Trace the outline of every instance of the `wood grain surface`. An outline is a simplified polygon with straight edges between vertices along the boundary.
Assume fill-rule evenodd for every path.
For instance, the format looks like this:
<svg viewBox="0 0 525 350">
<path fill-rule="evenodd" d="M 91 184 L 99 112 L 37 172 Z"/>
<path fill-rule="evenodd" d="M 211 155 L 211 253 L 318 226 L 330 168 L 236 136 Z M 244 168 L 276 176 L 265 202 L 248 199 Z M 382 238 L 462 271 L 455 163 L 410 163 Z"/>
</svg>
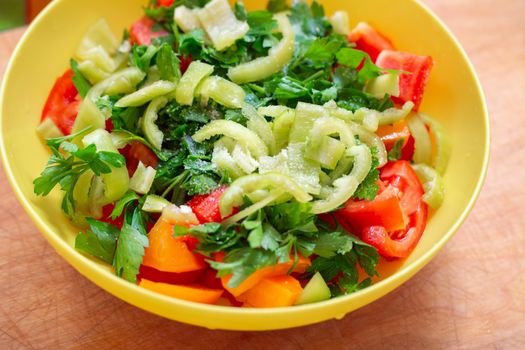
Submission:
<svg viewBox="0 0 525 350">
<path fill-rule="evenodd" d="M 211 331 L 166 320 L 133 307 L 103 291 L 80 275 L 58 256 L 33 225 L 11 192 L 4 174 L 0 171 L 0 349 L 161 349 L 165 348 L 270 349 L 525 349 L 525 190 L 523 185 L 525 151 L 525 0 L 425 0 L 459 37 L 475 65 L 487 95 L 491 115 L 492 137 L 491 165 L 483 192 L 472 213 L 457 234 L 430 264 L 404 285 L 389 295 L 349 315 L 341 321 L 331 321 L 312 326 L 282 331 L 254 333 Z M 23 30 L 0 34 L 0 68 L 1 72 Z"/>
</svg>

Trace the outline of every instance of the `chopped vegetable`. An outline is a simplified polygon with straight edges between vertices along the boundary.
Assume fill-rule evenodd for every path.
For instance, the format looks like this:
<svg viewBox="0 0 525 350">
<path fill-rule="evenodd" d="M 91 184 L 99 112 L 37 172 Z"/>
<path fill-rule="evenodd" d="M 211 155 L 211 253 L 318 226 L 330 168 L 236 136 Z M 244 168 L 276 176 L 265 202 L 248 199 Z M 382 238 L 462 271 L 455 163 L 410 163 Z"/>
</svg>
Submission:
<svg viewBox="0 0 525 350">
<path fill-rule="evenodd" d="M 263 279 L 256 285 L 247 291 L 242 295 L 238 297 L 238 300 L 245 302 L 244 306 L 251 307 L 257 307 L 261 308 L 268 307 L 282 307 L 294 305 L 298 297 L 303 290 L 298 280 L 291 276 L 285 276 L 271 277 Z"/>
<path fill-rule="evenodd" d="M 366 22 L 360 22 L 351 32 L 349 36 L 349 40 L 355 43 L 358 50 L 361 50 L 369 54 L 371 58 L 375 63 L 379 54 L 384 50 L 393 50 L 394 48 L 389 40 L 378 32 Z M 398 69 L 399 68 L 389 67 L 388 68 Z"/>
<path fill-rule="evenodd" d="M 142 264 L 156 269 L 160 271 L 181 273 L 183 272 L 199 270 L 205 268 L 204 260 L 197 255 L 191 252 L 183 237 L 173 237 L 174 229 L 175 225 L 181 225 L 185 226 L 199 223 L 197 219 L 190 209 L 186 211 L 182 208 L 178 208 L 174 206 L 169 206 L 164 209 L 161 217 L 148 234 L 149 246 L 146 250 Z"/>
<path fill-rule="evenodd" d="M 87 228 L 75 238 L 75 248 L 112 265 L 116 275 L 149 290 L 175 298 L 230 307 L 284 307 L 318 302 L 361 290 L 371 284 L 381 256 L 390 259 L 407 257 L 415 248 L 426 226 L 429 205 L 438 209 L 444 197 L 443 175 L 450 153 L 449 142 L 440 123 L 423 114 L 417 114 L 433 62 L 432 58 L 394 51 L 389 40 L 363 21 L 350 32 L 348 14 L 343 11 L 327 14 L 319 2 L 269 0 L 266 10 L 249 11 L 240 0 L 231 6 L 227 0 L 149 0 L 140 19 L 118 41 L 105 21 L 96 22 L 82 39 L 68 70 L 56 81 L 47 99 L 37 131 L 52 152 L 48 165 L 34 183 L 35 194 L 45 196 L 59 185 L 63 192 L 62 208 L 75 224 Z"/>
<path fill-rule="evenodd" d="M 280 71 L 289 62 L 292 57 L 294 48 L 295 36 L 290 23 L 286 15 L 279 14 L 274 16 L 278 23 L 283 36 L 280 42 L 269 50 L 268 56 L 259 58 L 247 63 L 245 63 L 229 69 L 228 76 L 232 81 L 239 84 L 253 82 L 262 80 Z"/>
<path fill-rule="evenodd" d="M 209 289 L 199 285 L 179 285 L 153 282 L 143 278 L 138 285 L 144 288 L 161 294 L 184 300 L 206 304 L 214 304 L 221 296 L 223 292 L 222 290 L 213 289 Z"/>
<path fill-rule="evenodd" d="M 393 51 L 390 49 L 385 49 L 378 57 L 376 63 L 380 67 L 390 69 L 394 69 L 409 73 L 400 75 L 399 90 L 400 90 L 399 97 L 393 99 L 397 102 L 402 103 L 410 101 L 414 102 L 414 111 L 418 111 L 420 106 L 433 64 L 433 59 L 428 56 L 420 56 L 408 53 Z"/>
<path fill-rule="evenodd" d="M 318 271 L 309 281 L 304 288 L 300 294 L 295 302 L 296 305 L 300 305 L 313 303 L 322 301 L 330 299 L 331 293 L 329 288 L 323 278 Z"/>
<path fill-rule="evenodd" d="M 423 199 L 431 208 L 438 209 L 441 205 L 444 198 L 444 184 L 443 180 L 441 176 L 437 171 L 430 167 L 424 164 L 415 164 L 413 168 L 423 186 L 425 193 Z"/>
<path fill-rule="evenodd" d="M 192 105 L 195 92 L 195 90 L 201 81 L 205 78 L 211 75 L 214 69 L 213 67 L 207 64 L 197 61 L 192 61 L 188 68 L 182 77 L 177 87 L 175 95 L 176 99 L 179 104 L 186 105 Z"/>
<path fill-rule="evenodd" d="M 246 22 L 240 21 L 236 18 L 227 0 L 213 0 L 201 9 L 197 11 L 197 15 L 203 28 L 217 50 L 221 51 L 232 45 L 236 40 L 242 37 L 248 32 L 249 28 L 248 24 Z"/>
</svg>

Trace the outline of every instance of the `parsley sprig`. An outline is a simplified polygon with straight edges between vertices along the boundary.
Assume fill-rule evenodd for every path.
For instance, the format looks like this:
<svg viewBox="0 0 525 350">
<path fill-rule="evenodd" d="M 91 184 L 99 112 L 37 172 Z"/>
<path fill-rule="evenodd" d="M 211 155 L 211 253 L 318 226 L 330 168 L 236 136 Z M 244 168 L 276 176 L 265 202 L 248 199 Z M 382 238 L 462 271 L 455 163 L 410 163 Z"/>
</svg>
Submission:
<svg viewBox="0 0 525 350">
<path fill-rule="evenodd" d="M 89 130 L 89 127 L 74 134 L 63 137 L 47 139 L 46 142 L 52 154 L 45 168 L 38 178 L 33 181 L 35 194 L 41 196 L 47 196 L 58 184 L 65 193 L 62 203 L 62 209 L 67 214 L 72 214 L 75 210 L 74 188 L 81 175 L 90 170 L 96 175 L 107 174 L 112 171 L 112 167 L 119 168 L 125 165 L 125 160 L 123 156 L 117 153 L 104 151 L 97 151 L 96 146 L 92 144 L 84 148 L 79 147 L 70 141 Z"/>
<path fill-rule="evenodd" d="M 380 257 L 375 249 L 350 234 L 340 227 L 333 227 L 317 218 L 311 211 L 311 204 L 303 204 L 293 201 L 262 209 L 241 222 L 227 227 L 217 223 L 209 223 L 189 228 L 175 227 L 175 235 L 190 235 L 200 240 L 197 251 L 211 258 L 215 253 L 227 251 L 223 261 L 209 260 L 210 266 L 216 270 L 219 277 L 233 275 L 227 285 L 234 288 L 239 285 L 250 275 L 258 269 L 279 263 L 287 262 L 293 259 L 296 264 L 299 254 L 305 257 L 316 257 L 308 275 L 318 270 L 332 287 L 334 295 L 352 292 L 370 283 L 369 279 L 360 282 L 357 266 L 361 266 L 369 276 L 377 275 L 375 267 Z"/>
</svg>

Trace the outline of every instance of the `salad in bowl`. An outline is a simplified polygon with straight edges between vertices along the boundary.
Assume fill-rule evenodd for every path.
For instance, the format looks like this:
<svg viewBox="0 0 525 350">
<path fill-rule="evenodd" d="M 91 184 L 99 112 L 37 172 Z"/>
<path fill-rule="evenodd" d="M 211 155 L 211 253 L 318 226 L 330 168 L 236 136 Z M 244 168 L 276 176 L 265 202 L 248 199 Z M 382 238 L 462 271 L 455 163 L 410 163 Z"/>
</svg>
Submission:
<svg viewBox="0 0 525 350">
<path fill-rule="evenodd" d="M 227 0 L 195 1 L 153 0 L 144 10 L 144 16 L 128 27 L 119 41 L 103 19 L 94 24 L 80 42 L 67 71 L 57 79 L 47 99 L 37 131 L 52 153 L 41 175 L 34 180 L 34 193 L 46 197 L 56 186 L 63 191 L 62 210 L 79 228 L 74 248 L 112 265 L 117 275 L 144 288 L 179 299 L 235 307 L 266 308 L 310 304 L 367 288 L 378 274 L 376 266 L 382 256 L 385 264 L 409 256 L 422 236 L 431 211 L 440 208 L 444 194 L 443 177 L 451 147 L 439 122 L 419 111 L 434 62 L 431 57 L 397 51 L 391 41 L 364 21 L 351 29 L 347 12 L 339 11 L 328 17 L 319 3 L 269 1 L 267 10 L 247 11 L 241 1 L 231 5 Z"/>
</svg>

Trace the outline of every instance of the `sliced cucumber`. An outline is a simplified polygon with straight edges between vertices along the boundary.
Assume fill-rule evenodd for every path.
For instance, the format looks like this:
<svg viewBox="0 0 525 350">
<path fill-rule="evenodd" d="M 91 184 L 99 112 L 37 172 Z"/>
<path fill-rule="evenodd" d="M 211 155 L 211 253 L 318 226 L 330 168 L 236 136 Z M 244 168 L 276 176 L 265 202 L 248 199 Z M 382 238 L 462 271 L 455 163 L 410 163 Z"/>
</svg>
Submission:
<svg viewBox="0 0 525 350">
<path fill-rule="evenodd" d="M 295 303 L 295 305 L 301 305 L 313 303 L 322 301 L 330 299 L 331 295 L 330 289 L 319 272 L 317 272 L 310 280 L 304 288 Z"/>
</svg>

